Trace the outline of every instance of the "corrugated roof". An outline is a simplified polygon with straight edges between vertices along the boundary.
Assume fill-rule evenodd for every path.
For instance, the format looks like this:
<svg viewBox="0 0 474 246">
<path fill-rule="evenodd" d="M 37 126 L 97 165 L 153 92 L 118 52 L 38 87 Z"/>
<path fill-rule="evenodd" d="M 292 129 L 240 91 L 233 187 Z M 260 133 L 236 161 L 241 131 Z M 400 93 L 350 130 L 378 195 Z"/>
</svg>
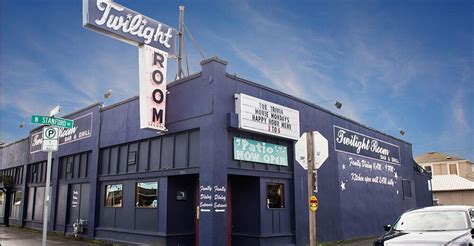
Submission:
<svg viewBox="0 0 474 246">
<path fill-rule="evenodd" d="M 441 191 L 462 190 L 474 190 L 474 182 L 468 180 L 464 178 L 457 175 L 435 175 L 433 176 L 432 177 L 432 190 L 435 191 Z"/>
<path fill-rule="evenodd" d="M 462 160 L 467 160 L 465 159 L 454 156 L 448 155 L 443 153 L 435 152 L 429 152 L 415 157 L 415 161 L 418 163 L 422 163 L 441 162 L 453 161 Z"/>
</svg>

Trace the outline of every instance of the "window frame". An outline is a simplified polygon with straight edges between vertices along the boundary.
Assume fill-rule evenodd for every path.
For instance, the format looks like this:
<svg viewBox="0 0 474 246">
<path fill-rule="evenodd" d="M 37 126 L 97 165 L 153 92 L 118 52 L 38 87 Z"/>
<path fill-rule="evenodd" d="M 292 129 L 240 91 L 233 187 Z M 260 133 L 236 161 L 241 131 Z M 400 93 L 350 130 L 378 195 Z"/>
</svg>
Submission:
<svg viewBox="0 0 474 246">
<path fill-rule="evenodd" d="M 22 196 L 23 195 L 21 190 L 16 190 L 18 191 L 14 191 L 14 196 L 12 200 L 13 204 L 13 206 L 21 206 L 23 201 Z M 16 202 L 17 195 L 19 192 L 20 196 L 19 204 L 15 204 Z"/>
<path fill-rule="evenodd" d="M 140 180 L 135 182 L 135 208 L 138 209 L 156 209 L 158 208 L 159 190 L 159 182 L 154 180 L 146 181 Z M 156 183 L 156 197 L 157 203 L 156 207 L 138 207 L 138 192 L 137 194 L 138 188 L 138 184 L 140 183 Z"/>
<path fill-rule="evenodd" d="M 285 183 L 275 182 L 266 182 L 266 195 L 265 197 L 266 209 L 272 210 L 277 209 L 285 209 L 286 207 L 286 196 L 285 187 Z M 269 207 L 268 194 L 269 196 L 269 186 L 272 185 L 281 185 L 282 187 L 283 194 L 282 195 L 282 200 L 281 202 L 283 206 L 281 207 Z"/>
<path fill-rule="evenodd" d="M 137 153 L 138 155 L 137 151 L 129 151 L 127 157 L 127 165 L 133 165 L 137 164 Z M 131 158 L 132 153 L 133 155 L 133 159 L 131 162 L 130 156 Z"/>
<path fill-rule="evenodd" d="M 425 165 L 424 164 L 423 169 L 431 175 L 433 176 L 433 166 L 431 165 Z M 428 166 L 430 170 L 427 170 Z"/>
<path fill-rule="evenodd" d="M 104 195 L 105 193 L 104 202 L 104 207 L 107 208 L 122 208 L 123 206 L 123 200 L 124 202 L 123 195 L 124 189 L 123 187 L 123 183 L 114 183 L 112 184 L 106 184 L 104 188 L 105 190 Z M 120 201 L 120 206 L 114 206 L 113 203 L 114 203 L 114 199 L 112 197 L 112 206 L 108 206 L 107 201 L 107 193 L 108 195 L 107 188 L 108 186 L 112 186 L 114 185 L 119 185 L 121 186 L 121 190 L 120 190 L 122 195 L 121 202 Z"/>
<path fill-rule="evenodd" d="M 403 198 L 407 200 L 411 199 L 413 198 L 412 185 L 412 181 L 407 179 L 403 179 L 402 182 L 402 186 Z M 404 183 L 407 182 L 410 190 L 409 189 L 410 193 L 408 197 L 407 193 L 405 189 L 405 187 Z"/>
<path fill-rule="evenodd" d="M 447 163 L 447 167 L 448 171 L 447 169 L 449 175 L 458 175 L 459 177 L 459 168 L 458 163 Z M 456 174 L 452 174 L 451 171 L 450 167 L 451 165 L 455 165 L 456 169 Z"/>
</svg>

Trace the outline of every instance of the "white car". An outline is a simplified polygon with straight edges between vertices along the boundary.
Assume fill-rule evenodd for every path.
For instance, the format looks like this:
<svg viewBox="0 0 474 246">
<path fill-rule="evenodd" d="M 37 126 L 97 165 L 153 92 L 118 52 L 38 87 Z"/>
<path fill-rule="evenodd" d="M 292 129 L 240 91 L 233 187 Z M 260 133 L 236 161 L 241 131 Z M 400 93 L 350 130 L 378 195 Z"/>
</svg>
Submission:
<svg viewBox="0 0 474 246">
<path fill-rule="evenodd" d="M 433 246 L 438 245 L 449 246 L 453 245 L 462 246 L 471 246 L 474 242 L 474 207 L 468 206 L 434 206 L 420 209 L 409 210 L 401 215 L 399 219 L 393 225 L 387 225 L 383 227 L 387 232 L 381 236 L 374 242 L 374 246 L 380 246 L 384 245 L 389 246 L 402 245 L 406 246 L 411 245 L 431 245 Z"/>
</svg>

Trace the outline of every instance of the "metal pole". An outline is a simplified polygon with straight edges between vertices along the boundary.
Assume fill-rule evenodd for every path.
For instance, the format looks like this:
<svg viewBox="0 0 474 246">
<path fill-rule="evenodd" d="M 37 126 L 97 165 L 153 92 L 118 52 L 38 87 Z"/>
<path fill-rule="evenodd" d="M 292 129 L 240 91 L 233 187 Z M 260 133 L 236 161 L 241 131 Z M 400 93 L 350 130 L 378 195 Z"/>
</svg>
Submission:
<svg viewBox="0 0 474 246">
<path fill-rule="evenodd" d="M 52 151 L 50 150 L 48 151 L 47 166 L 46 185 L 45 190 L 44 201 L 43 222 L 43 229 L 42 246 L 46 246 L 47 245 L 46 241 L 47 237 L 48 214 L 50 204 L 50 199 L 49 195 L 50 187 L 51 166 L 52 156 Z"/>
<path fill-rule="evenodd" d="M 311 132 L 313 131 L 307 132 L 307 153 L 308 159 L 307 157 L 308 175 L 308 201 L 310 197 L 314 195 L 314 173 L 313 175 L 314 166 L 313 159 L 314 161 L 313 142 L 313 132 Z M 308 209 L 309 215 L 309 228 L 310 242 L 310 246 L 316 246 L 316 217 L 315 212 L 313 212 Z"/>
<path fill-rule="evenodd" d="M 184 76 L 184 74 L 182 70 L 182 50 L 184 34 L 184 8 L 186 8 L 182 5 L 180 5 L 179 8 L 179 31 L 178 36 L 179 34 L 178 51 L 178 69 L 176 79 L 180 79 L 183 73 Z"/>
</svg>

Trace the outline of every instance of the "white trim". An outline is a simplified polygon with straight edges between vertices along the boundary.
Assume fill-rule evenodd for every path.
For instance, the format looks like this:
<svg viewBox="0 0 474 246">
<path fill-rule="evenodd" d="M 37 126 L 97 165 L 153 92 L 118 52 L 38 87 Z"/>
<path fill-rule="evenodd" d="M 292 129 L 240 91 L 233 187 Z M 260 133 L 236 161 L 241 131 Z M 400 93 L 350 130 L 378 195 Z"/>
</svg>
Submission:
<svg viewBox="0 0 474 246">
<path fill-rule="evenodd" d="M 431 174 L 432 176 L 435 175 L 433 169 L 434 171 L 433 166 L 434 165 L 425 165 L 421 164 L 422 168 L 426 171 L 429 172 L 424 168 L 428 166 L 431 168 Z"/>
</svg>

